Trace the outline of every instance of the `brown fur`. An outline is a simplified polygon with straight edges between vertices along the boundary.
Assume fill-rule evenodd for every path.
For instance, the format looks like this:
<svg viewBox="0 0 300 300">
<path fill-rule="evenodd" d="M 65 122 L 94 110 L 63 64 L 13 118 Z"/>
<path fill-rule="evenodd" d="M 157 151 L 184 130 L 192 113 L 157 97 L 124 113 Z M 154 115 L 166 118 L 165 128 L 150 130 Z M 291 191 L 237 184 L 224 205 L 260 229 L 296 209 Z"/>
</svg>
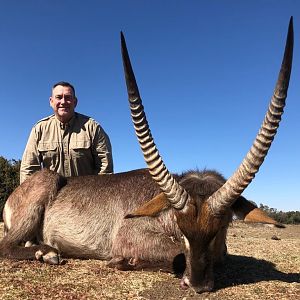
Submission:
<svg viewBox="0 0 300 300">
<path fill-rule="evenodd" d="M 46 169 L 35 173 L 13 192 L 7 201 L 4 211 L 4 220 L 7 233 L 0 243 L 0 257 L 16 259 L 36 259 L 51 263 L 59 263 L 59 255 L 66 257 L 101 259 L 109 261 L 108 265 L 123 270 L 137 270 L 142 269 L 184 272 L 183 282 L 193 286 L 199 292 L 212 290 L 213 284 L 213 265 L 223 260 L 226 253 L 226 232 L 233 213 L 245 214 L 248 201 L 241 197 L 237 201 L 236 207 L 217 218 L 212 216 L 206 200 L 217 189 L 224 184 L 225 179 L 215 171 L 192 171 L 179 175 L 175 175 L 176 179 L 187 191 L 191 196 L 191 201 L 187 203 L 183 210 L 176 211 L 168 205 L 166 199 L 150 176 L 147 169 L 109 175 L 76 177 L 66 179 Z M 36 240 L 39 245 L 25 248 L 20 245 L 29 240 Z M 127 215 L 132 218 L 123 218 Z"/>
</svg>

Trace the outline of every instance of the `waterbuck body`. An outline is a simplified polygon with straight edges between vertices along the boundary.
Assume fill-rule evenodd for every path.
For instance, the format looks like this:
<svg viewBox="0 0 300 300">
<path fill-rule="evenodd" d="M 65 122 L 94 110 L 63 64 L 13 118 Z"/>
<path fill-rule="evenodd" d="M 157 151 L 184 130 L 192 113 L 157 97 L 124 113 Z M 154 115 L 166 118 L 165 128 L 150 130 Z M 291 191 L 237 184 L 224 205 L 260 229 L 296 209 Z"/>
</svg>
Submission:
<svg viewBox="0 0 300 300">
<path fill-rule="evenodd" d="M 152 179 L 147 169 L 135 170 L 123 173 L 99 176 L 85 176 L 66 179 L 51 171 L 46 169 L 36 173 L 14 191 L 6 203 L 4 211 L 4 221 L 7 233 L 4 239 L 11 240 L 10 235 L 16 238 L 10 243 L 15 246 L 36 238 L 38 243 L 43 243 L 58 249 L 60 254 L 65 257 L 108 259 L 115 257 L 138 258 L 151 262 L 158 261 L 165 262 L 166 257 L 170 254 L 169 261 L 173 260 L 174 253 L 182 253 L 182 234 L 176 223 L 174 211 L 166 204 L 155 217 L 139 218 L 123 218 L 149 200 L 160 194 L 160 189 Z M 189 172 L 175 177 L 193 194 L 197 194 L 200 206 L 207 196 L 220 187 L 225 181 L 223 177 L 215 172 L 203 171 L 205 172 Z M 167 251 L 161 251 L 161 247 L 166 247 Z M 230 214 L 226 224 L 232 219 Z M 22 253 L 24 248 L 18 248 Z"/>
<path fill-rule="evenodd" d="M 0 243 L 0 255 L 7 258 L 20 259 L 40 259 L 50 263 L 58 263 L 58 252 L 62 257 L 85 258 L 108 260 L 111 267 L 116 267 L 122 270 L 132 270 L 145 269 L 184 272 L 182 268 L 185 264 L 183 257 L 189 247 L 187 238 L 178 226 L 176 219 L 181 217 L 190 212 L 178 211 L 171 208 L 147 169 L 134 170 L 128 172 L 108 175 L 75 177 L 66 179 L 51 171 L 45 169 L 34 174 L 15 190 L 6 203 L 4 211 L 4 221 L 7 233 Z M 214 263 L 222 261 L 226 252 L 226 232 L 233 212 L 245 217 L 258 208 L 240 196 L 238 202 L 240 207 L 236 209 L 232 208 L 220 219 L 213 233 L 214 238 L 207 241 L 200 239 L 195 241 L 201 244 L 205 251 L 199 249 L 199 253 L 210 257 L 210 274 Z M 179 183 L 192 195 L 194 200 L 195 210 L 201 211 L 207 197 L 223 185 L 226 180 L 215 171 L 191 171 L 175 176 Z M 147 209 L 147 213 L 152 216 L 140 218 L 129 218 L 134 210 L 156 197 L 160 200 L 154 202 Z M 194 224 L 192 219 L 187 218 L 189 234 L 195 231 L 200 234 L 199 228 L 206 228 L 208 224 L 204 223 Z M 25 248 L 20 246 L 28 240 L 35 240 L 39 245 Z M 277 223 L 273 220 L 261 217 L 259 222 Z M 191 268 L 190 264 L 191 260 L 186 260 L 186 264 Z M 211 286 L 212 277 L 208 277 Z"/>
<path fill-rule="evenodd" d="M 242 193 L 255 176 L 267 153 L 277 131 L 285 103 L 291 70 L 293 46 L 293 28 L 291 19 L 283 61 L 276 86 L 266 116 L 259 132 L 250 150 L 233 175 L 227 180 L 216 171 L 191 171 L 176 175 L 170 173 L 159 154 L 151 134 L 137 86 L 123 35 L 121 35 L 122 55 L 132 119 L 134 126 L 148 169 L 135 170 L 123 173 L 97 176 L 86 176 L 74 178 L 65 178 L 46 169 L 35 173 L 18 187 L 8 199 L 4 209 L 5 236 L 0 243 L 0 257 L 16 259 L 38 259 L 48 263 L 59 264 L 59 254 L 65 257 L 90 258 L 108 260 L 108 265 L 123 270 L 151 269 L 183 272 L 181 287 L 191 286 L 198 292 L 213 290 L 213 265 L 222 261 L 226 252 L 226 233 L 233 213 L 246 220 L 280 225 L 268 217 L 254 205 L 241 196 Z M 22 247 L 23 242 L 35 240 L 37 244 L 30 247 Z"/>
</svg>

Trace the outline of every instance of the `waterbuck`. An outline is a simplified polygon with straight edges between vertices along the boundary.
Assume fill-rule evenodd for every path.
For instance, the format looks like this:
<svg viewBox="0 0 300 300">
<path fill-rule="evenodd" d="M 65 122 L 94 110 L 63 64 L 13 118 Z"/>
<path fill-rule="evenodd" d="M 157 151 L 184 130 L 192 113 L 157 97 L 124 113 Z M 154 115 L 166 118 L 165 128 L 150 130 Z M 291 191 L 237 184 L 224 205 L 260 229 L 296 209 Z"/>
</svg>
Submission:
<svg viewBox="0 0 300 300">
<path fill-rule="evenodd" d="M 5 235 L 0 244 L 0 257 L 14 259 L 36 259 L 52 264 L 59 264 L 59 257 L 87 258 L 108 260 L 108 265 L 122 270 L 135 270 L 144 269 L 183 272 L 181 287 L 191 286 L 198 292 L 211 291 L 213 287 L 213 265 L 222 261 L 226 252 L 226 233 L 233 213 L 246 220 L 269 223 L 279 225 L 241 195 L 253 178 L 264 160 L 278 127 L 285 103 L 292 63 L 293 41 L 293 27 L 291 18 L 287 39 L 285 52 L 277 84 L 264 121 L 251 149 L 235 173 L 227 180 L 216 171 L 190 171 L 180 174 L 170 174 L 163 162 L 154 143 L 146 118 L 129 58 L 123 34 L 121 34 L 122 55 L 132 117 L 134 125 L 148 168 L 116 174 L 67 178 L 45 169 L 34 174 L 20 185 L 11 195 L 7 201 L 4 210 Z M 36 240 L 37 246 L 23 247 L 23 242 Z"/>
</svg>

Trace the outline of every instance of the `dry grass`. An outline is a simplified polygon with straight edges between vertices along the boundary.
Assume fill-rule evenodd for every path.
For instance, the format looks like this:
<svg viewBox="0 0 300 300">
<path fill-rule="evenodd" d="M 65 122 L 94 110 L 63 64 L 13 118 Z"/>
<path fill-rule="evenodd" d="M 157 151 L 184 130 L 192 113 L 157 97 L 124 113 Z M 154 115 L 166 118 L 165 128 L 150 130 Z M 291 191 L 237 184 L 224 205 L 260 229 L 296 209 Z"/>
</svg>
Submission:
<svg viewBox="0 0 300 300">
<path fill-rule="evenodd" d="M 249 225 L 239 222 L 234 222 L 229 231 L 228 238 L 228 250 L 230 254 L 225 264 L 220 269 L 216 270 L 215 282 L 216 288 L 215 292 L 198 295 L 191 290 L 180 290 L 179 285 L 179 280 L 171 274 L 144 272 L 123 272 L 106 268 L 104 262 L 91 260 L 80 261 L 69 259 L 65 265 L 57 266 L 50 266 L 35 262 L 24 262 L 4 260 L 0 260 L 0 299 L 128 299 L 251 299 L 300 299 L 300 226 L 289 226 L 285 229 L 279 229 L 256 225 Z M 273 236 L 277 236 L 280 240 L 272 240 Z"/>
</svg>

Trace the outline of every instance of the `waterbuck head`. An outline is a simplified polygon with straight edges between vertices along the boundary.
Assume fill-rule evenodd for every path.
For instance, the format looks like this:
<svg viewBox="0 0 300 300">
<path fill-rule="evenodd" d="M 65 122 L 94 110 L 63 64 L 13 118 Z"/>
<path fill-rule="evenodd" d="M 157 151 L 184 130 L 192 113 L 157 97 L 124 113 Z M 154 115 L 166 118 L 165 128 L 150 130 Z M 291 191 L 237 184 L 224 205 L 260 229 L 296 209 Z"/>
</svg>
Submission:
<svg viewBox="0 0 300 300">
<path fill-rule="evenodd" d="M 250 183 L 261 166 L 275 136 L 283 111 L 287 94 L 292 63 L 293 45 L 293 25 L 291 17 L 289 26 L 284 55 L 277 83 L 262 125 L 250 150 L 246 155 L 241 164 L 230 178 L 226 180 L 216 172 L 191 172 L 175 178 L 168 170 L 161 157 L 153 140 L 146 117 L 132 68 L 123 34 L 121 32 L 121 43 L 124 69 L 132 119 L 136 133 L 150 173 L 160 187 L 162 193 L 134 212 L 132 216 L 154 215 L 168 207 L 174 209 L 174 214 L 186 245 L 186 269 L 183 278 L 183 285 L 191 286 L 198 292 L 210 291 L 213 287 L 213 264 L 215 260 L 213 251 L 216 251 L 216 244 L 221 243 L 218 249 L 227 247 L 224 244 L 227 226 L 231 218 L 231 210 L 235 203 L 244 199 L 241 194 Z"/>
</svg>

